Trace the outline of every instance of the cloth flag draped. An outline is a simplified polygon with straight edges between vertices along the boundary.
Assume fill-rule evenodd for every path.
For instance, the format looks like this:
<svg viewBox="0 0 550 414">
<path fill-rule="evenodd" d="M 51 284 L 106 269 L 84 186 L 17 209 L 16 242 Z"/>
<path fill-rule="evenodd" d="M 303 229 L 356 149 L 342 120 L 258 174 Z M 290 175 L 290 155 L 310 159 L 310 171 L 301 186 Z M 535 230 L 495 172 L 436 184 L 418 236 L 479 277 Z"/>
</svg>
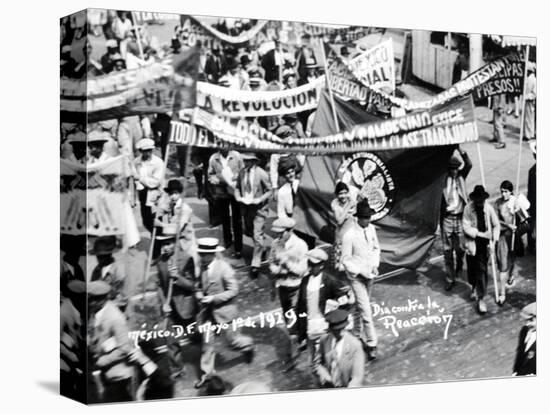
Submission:
<svg viewBox="0 0 550 414">
<path fill-rule="evenodd" d="M 377 229 L 382 252 L 382 262 L 394 266 L 416 269 L 425 259 L 434 241 L 439 217 L 443 184 L 449 160 L 456 146 L 449 146 L 357 153 L 350 156 L 307 156 L 297 196 L 297 204 L 295 211 L 298 229 L 328 242 L 332 242 L 334 223 L 330 208 L 335 183 L 341 180 L 358 189 L 360 196 L 368 199 L 371 206 L 375 211 L 373 222 Z M 373 116 L 339 99 L 334 99 L 340 128 L 352 128 L 355 124 L 373 121 Z M 328 99 L 322 98 L 313 128 L 315 136 L 335 133 Z"/>
</svg>

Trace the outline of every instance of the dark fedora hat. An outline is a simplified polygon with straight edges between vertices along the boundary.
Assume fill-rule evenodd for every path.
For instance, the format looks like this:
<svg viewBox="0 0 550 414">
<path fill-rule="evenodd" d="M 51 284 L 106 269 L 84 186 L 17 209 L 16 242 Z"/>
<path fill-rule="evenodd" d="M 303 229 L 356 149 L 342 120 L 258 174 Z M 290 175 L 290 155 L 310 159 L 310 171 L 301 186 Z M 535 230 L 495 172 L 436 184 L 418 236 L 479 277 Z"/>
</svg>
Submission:
<svg viewBox="0 0 550 414">
<path fill-rule="evenodd" d="M 372 216 L 375 212 L 370 206 L 368 202 L 368 200 L 362 200 L 357 204 L 355 216 L 358 218 L 371 218 Z"/>
<path fill-rule="evenodd" d="M 170 180 L 169 180 L 167 185 L 164 190 L 164 191 L 169 194 L 173 192 L 183 193 L 183 186 L 179 179 L 172 179 Z"/>
<path fill-rule="evenodd" d="M 114 253 L 117 249 L 117 241 L 116 236 L 112 235 L 106 236 L 101 236 L 96 239 L 93 247 L 92 254 L 97 255 L 105 255 Z"/>
<path fill-rule="evenodd" d="M 336 309 L 326 314 L 325 318 L 328 324 L 329 324 L 329 328 L 338 329 L 342 329 L 346 327 L 348 323 L 349 312 L 343 309 Z"/>
<path fill-rule="evenodd" d="M 469 198 L 473 201 L 480 200 L 485 200 L 489 198 L 489 194 L 484 189 L 483 185 L 476 185 L 474 188 L 473 192 L 469 194 Z"/>
</svg>

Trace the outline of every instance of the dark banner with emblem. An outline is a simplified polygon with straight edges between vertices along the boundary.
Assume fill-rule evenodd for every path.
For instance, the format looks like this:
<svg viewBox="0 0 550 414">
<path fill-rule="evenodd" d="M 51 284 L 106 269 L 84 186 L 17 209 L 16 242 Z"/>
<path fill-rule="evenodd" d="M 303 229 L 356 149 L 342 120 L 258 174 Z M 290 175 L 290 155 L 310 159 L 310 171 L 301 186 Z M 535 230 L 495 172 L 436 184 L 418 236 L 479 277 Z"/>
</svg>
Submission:
<svg viewBox="0 0 550 414">
<path fill-rule="evenodd" d="M 456 146 L 451 145 L 437 147 L 365 152 L 356 153 L 349 156 L 307 156 L 297 197 L 297 208 L 295 213 L 299 230 L 318 237 L 328 242 L 332 241 L 334 225 L 330 204 L 334 197 L 334 185 L 340 180 L 357 189 L 360 197 L 368 199 L 370 206 L 376 211 L 372 221 L 376 227 L 382 251 L 382 262 L 396 267 L 417 268 L 424 261 L 435 239 L 444 180 L 450 158 Z M 341 129 L 350 128 L 355 124 L 372 122 L 373 116 L 345 102 L 336 99 L 336 107 Z M 314 134 L 323 136 L 335 133 L 332 118 L 322 115 L 331 108 L 319 107 L 314 126 Z"/>
</svg>

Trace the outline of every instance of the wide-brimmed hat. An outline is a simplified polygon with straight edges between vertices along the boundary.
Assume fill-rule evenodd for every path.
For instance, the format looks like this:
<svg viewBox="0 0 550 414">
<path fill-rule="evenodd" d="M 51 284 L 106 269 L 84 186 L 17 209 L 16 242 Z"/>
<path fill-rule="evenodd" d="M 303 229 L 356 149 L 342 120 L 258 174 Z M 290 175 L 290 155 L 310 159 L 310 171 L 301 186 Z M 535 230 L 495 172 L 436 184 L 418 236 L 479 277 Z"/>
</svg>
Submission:
<svg viewBox="0 0 550 414">
<path fill-rule="evenodd" d="M 88 133 L 87 141 L 88 143 L 99 142 L 106 142 L 110 139 L 107 133 L 96 130 L 92 131 Z"/>
<path fill-rule="evenodd" d="M 151 150 L 155 148 L 155 145 L 154 140 L 153 140 L 149 138 L 146 138 L 139 140 L 136 145 L 136 148 L 141 151 L 147 150 Z"/>
<path fill-rule="evenodd" d="M 225 250 L 223 247 L 219 246 L 219 241 L 217 238 L 209 237 L 206 237 L 197 239 L 197 253 L 214 253 L 221 252 Z"/>
<path fill-rule="evenodd" d="M 341 309 L 336 309 L 324 315 L 326 320 L 329 325 L 329 328 L 337 329 L 341 329 L 345 328 L 348 324 L 349 313 L 345 310 Z"/>
<path fill-rule="evenodd" d="M 323 249 L 319 248 L 316 248 L 309 250 L 307 254 L 308 261 L 314 264 L 318 264 L 319 263 L 328 261 L 329 258 L 328 255 Z"/>
<path fill-rule="evenodd" d="M 357 203 L 355 216 L 358 218 L 371 218 L 372 216 L 375 212 L 370 206 L 367 200 L 362 200 L 358 204 Z"/>
<path fill-rule="evenodd" d="M 71 144 L 86 143 L 86 135 L 84 132 L 78 131 L 68 135 L 68 137 L 67 141 Z"/>
<path fill-rule="evenodd" d="M 109 284 L 107 282 L 100 280 L 96 280 L 98 281 L 93 281 L 88 284 L 88 288 L 87 290 L 88 296 L 95 297 L 100 297 L 107 296 L 110 292 L 111 288 Z"/>
<path fill-rule="evenodd" d="M 253 153 L 245 153 L 241 154 L 242 161 L 249 160 L 253 160 L 258 161 L 258 157 Z"/>
<path fill-rule="evenodd" d="M 482 200 L 489 198 L 489 194 L 484 189 L 483 185 L 476 185 L 474 188 L 473 192 L 469 193 L 469 198 L 473 201 L 484 199 Z"/>
<path fill-rule="evenodd" d="M 169 194 L 173 192 L 183 193 L 183 185 L 180 180 L 176 179 L 172 179 L 170 180 L 169 180 L 167 185 L 164 189 L 165 192 Z"/>
<path fill-rule="evenodd" d="M 274 232 L 279 233 L 283 232 L 283 231 L 291 229 L 295 227 L 296 223 L 297 222 L 293 219 L 288 217 L 280 217 L 273 221 L 271 230 Z"/>
<path fill-rule="evenodd" d="M 159 241 L 164 241 L 173 240 L 176 238 L 177 230 L 177 224 L 175 223 L 167 223 L 162 226 L 162 231 L 161 233 L 156 235 L 155 239 Z"/>
<path fill-rule="evenodd" d="M 112 235 L 106 236 L 100 236 L 95 240 L 92 252 L 92 254 L 97 255 L 105 255 L 114 253 L 117 249 L 117 243 L 116 236 Z"/>
<path fill-rule="evenodd" d="M 536 307 L 536 301 L 525 306 L 522 310 L 520 314 L 522 318 L 526 319 L 530 319 L 537 316 Z"/>
<path fill-rule="evenodd" d="M 449 163 L 449 168 L 456 168 L 458 169 L 462 164 L 462 163 L 458 158 L 453 156 L 450 160 Z"/>
</svg>

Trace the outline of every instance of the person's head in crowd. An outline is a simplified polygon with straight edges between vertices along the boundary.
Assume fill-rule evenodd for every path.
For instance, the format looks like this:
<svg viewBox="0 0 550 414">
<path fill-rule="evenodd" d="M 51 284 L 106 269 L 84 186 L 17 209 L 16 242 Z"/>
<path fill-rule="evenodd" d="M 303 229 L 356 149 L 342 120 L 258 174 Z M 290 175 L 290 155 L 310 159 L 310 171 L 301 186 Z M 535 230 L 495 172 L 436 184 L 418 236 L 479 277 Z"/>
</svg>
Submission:
<svg viewBox="0 0 550 414">
<path fill-rule="evenodd" d="M 175 224 L 168 224 L 163 227 L 162 234 L 156 235 L 155 239 L 160 245 L 160 252 L 161 258 L 166 259 L 170 257 L 174 254 L 175 248 L 175 241 L 176 237 L 177 229 Z"/>
<path fill-rule="evenodd" d="M 116 40 L 114 39 L 110 39 L 106 41 L 107 52 L 109 55 L 113 55 L 117 53 L 118 53 L 118 45 Z"/>
<path fill-rule="evenodd" d="M 371 221 L 372 216 L 374 212 L 365 198 L 357 204 L 355 216 L 360 227 L 364 228 L 368 227 Z"/>
<path fill-rule="evenodd" d="M 340 55 L 345 58 L 348 58 L 350 55 L 350 53 L 347 47 L 348 46 L 342 46 L 340 50 Z"/>
<path fill-rule="evenodd" d="M 278 136 L 279 138 L 284 139 L 288 138 L 293 136 L 294 132 L 291 126 L 287 125 L 285 120 L 285 124 L 279 126 L 275 129 L 274 134 Z"/>
<path fill-rule="evenodd" d="M 225 158 L 228 156 L 229 152 L 229 148 L 227 147 L 223 147 L 219 149 L 220 154 Z"/>
<path fill-rule="evenodd" d="M 311 42 L 311 35 L 307 33 L 304 33 L 301 37 L 301 41 L 300 43 L 302 47 L 309 47 Z"/>
<path fill-rule="evenodd" d="M 317 276 L 322 273 L 324 269 L 329 258 L 327 253 L 323 250 L 319 248 L 315 248 L 311 250 L 310 249 L 307 255 L 309 268 L 309 273 L 313 276 Z"/>
<path fill-rule="evenodd" d="M 118 244 L 116 236 L 112 235 L 97 237 L 94 243 L 92 252 L 96 257 L 99 265 L 107 265 L 113 261 L 113 253 L 118 250 Z"/>
<path fill-rule="evenodd" d="M 485 191 L 485 189 L 483 185 L 476 185 L 474 188 L 473 192 L 469 194 L 469 199 L 473 202 L 474 208 L 478 210 L 483 208 L 486 200 L 489 198 L 489 194 Z"/>
<path fill-rule="evenodd" d="M 294 129 L 299 121 L 298 116 L 296 113 L 291 113 L 289 114 L 284 114 L 282 118 L 286 125 Z"/>
<path fill-rule="evenodd" d="M 250 56 L 246 54 L 245 54 L 240 57 L 240 64 L 243 69 L 247 70 L 251 62 Z"/>
<path fill-rule="evenodd" d="M 328 328 L 331 334 L 338 340 L 342 339 L 342 334 L 344 330 L 348 327 L 349 323 L 349 312 L 343 309 L 338 308 L 326 314 L 325 318 L 329 326 Z"/>
<path fill-rule="evenodd" d="M 234 57 L 230 57 L 227 61 L 227 67 L 228 71 L 231 75 L 235 75 L 238 73 L 239 67 L 239 63 Z"/>
<path fill-rule="evenodd" d="M 509 200 L 513 193 L 513 184 L 508 180 L 504 180 L 501 184 L 500 186 L 500 190 L 502 198 L 506 201 L 508 201 Z"/>
<path fill-rule="evenodd" d="M 281 169 L 282 176 L 284 177 L 284 178 L 286 182 L 291 183 L 296 179 L 296 169 L 294 165 L 288 165 Z"/>
<path fill-rule="evenodd" d="M 255 154 L 251 153 L 245 153 L 243 154 L 242 155 L 242 159 L 244 163 L 245 169 L 249 170 L 256 165 L 258 161 L 258 157 Z"/>
<path fill-rule="evenodd" d="M 176 179 L 172 179 L 170 180 L 169 180 L 166 189 L 165 187 L 165 192 L 167 193 L 169 197 L 172 202 L 175 202 L 181 198 L 183 191 L 183 186 L 180 180 Z"/>
<path fill-rule="evenodd" d="M 336 184 L 334 192 L 340 203 L 345 204 L 349 201 L 350 197 L 349 190 L 349 188 L 347 184 L 341 181 L 340 181 Z"/>
<path fill-rule="evenodd" d="M 296 224 L 295 220 L 291 218 L 287 217 L 280 217 L 273 221 L 271 229 L 277 239 L 284 243 L 289 240 L 293 232 L 293 230 Z"/>
<path fill-rule="evenodd" d="M 86 133 L 78 131 L 68 135 L 67 141 L 72 147 L 73 154 L 75 158 L 79 160 L 85 157 L 87 152 L 86 139 Z"/>
<path fill-rule="evenodd" d="M 152 139 L 146 138 L 142 138 L 136 145 L 136 146 L 139 151 L 141 155 L 141 159 L 145 161 L 151 159 L 153 154 L 154 146 L 154 142 Z"/>
<path fill-rule="evenodd" d="M 459 169 L 462 165 L 461 161 L 456 157 L 454 156 L 450 159 L 448 169 L 449 176 L 453 178 L 457 178 L 458 176 Z"/>
<path fill-rule="evenodd" d="M 87 291 L 88 297 L 88 305 L 89 315 L 93 315 L 103 308 L 106 303 L 107 303 L 109 295 L 111 289 L 108 283 L 102 280 L 97 280 L 89 283 Z"/>
<path fill-rule="evenodd" d="M 249 80 L 249 85 L 252 91 L 257 90 L 259 90 L 264 84 L 265 86 L 265 81 L 263 80 L 262 75 L 260 71 L 257 67 L 251 67 L 253 68 L 249 68 L 248 72 Z"/>
<path fill-rule="evenodd" d="M 87 59 L 90 59 L 93 49 L 93 47 L 90 41 L 86 41 L 84 46 L 83 47 L 83 52 Z"/>
<path fill-rule="evenodd" d="M 92 157 L 99 158 L 102 154 L 104 150 L 104 145 L 108 140 L 105 133 L 97 130 L 92 130 L 88 135 L 87 143 L 88 145 L 89 153 Z"/>
<path fill-rule="evenodd" d="M 208 267 L 217 256 L 217 255 L 225 250 L 223 247 L 219 246 L 219 242 L 217 238 L 209 237 L 205 237 L 197 239 L 197 251 L 200 258 L 201 264 L 204 268 Z"/>
<path fill-rule="evenodd" d="M 202 393 L 205 396 L 211 396 L 222 395 L 226 394 L 227 389 L 227 385 L 225 381 L 221 377 L 217 375 L 209 376 L 205 382 L 204 387 Z"/>
<path fill-rule="evenodd" d="M 126 66 L 125 62 L 121 55 L 119 53 L 115 53 L 112 57 L 113 65 L 113 70 L 116 71 L 121 71 L 125 70 Z"/>
<path fill-rule="evenodd" d="M 295 73 L 293 72 L 289 72 L 283 76 L 283 82 L 285 86 L 289 89 L 292 89 L 297 87 L 297 78 Z"/>
</svg>

